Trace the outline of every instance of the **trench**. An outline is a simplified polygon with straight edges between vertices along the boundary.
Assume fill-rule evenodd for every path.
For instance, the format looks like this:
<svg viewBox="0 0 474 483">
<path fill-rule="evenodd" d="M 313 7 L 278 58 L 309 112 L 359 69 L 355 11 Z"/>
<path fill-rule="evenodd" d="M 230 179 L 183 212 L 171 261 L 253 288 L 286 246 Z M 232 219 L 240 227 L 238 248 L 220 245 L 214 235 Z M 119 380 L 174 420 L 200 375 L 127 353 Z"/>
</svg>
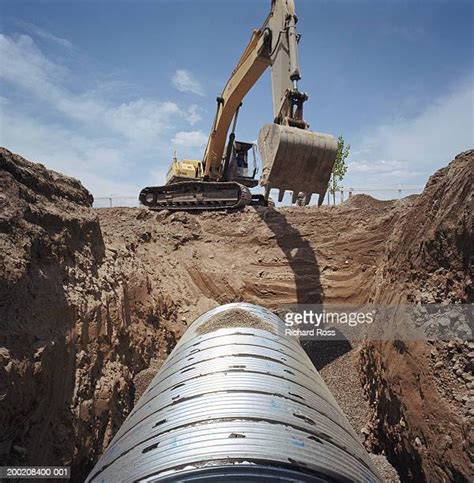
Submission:
<svg viewBox="0 0 474 483">
<path fill-rule="evenodd" d="M 0 289 L 0 412 L 0 464 L 44 464 L 72 466 L 73 480 L 82 482 L 190 323 L 198 316 L 218 304 L 244 301 L 277 310 L 287 304 L 363 303 L 408 300 L 426 303 L 473 303 L 469 266 L 473 251 L 469 220 L 474 151 L 465 152 L 433 176 L 422 195 L 385 203 L 360 194 L 339 207 L 264 209 L 247 208 L 240 212 L 195 214 L 155 212 L 131 208 L 91 209 L 89 193 L 78 183 L 60 176 L 1 149 L 0 187 L 6 195 L 2 200 L 1 240 L 4 256 Z M 472 396 L 472 340 L 407 345 L 403 352 L 396 343 L 371 343 L 355 346 L 346 340 L 329 343 L 307 343 L 303 346 L 358 434 L 381 468 L 387 481 L 397 481 L 392 465 L 404 481 L 468 481 L 471 472 L 465 448 L 469 446 Z"/>
</svg>

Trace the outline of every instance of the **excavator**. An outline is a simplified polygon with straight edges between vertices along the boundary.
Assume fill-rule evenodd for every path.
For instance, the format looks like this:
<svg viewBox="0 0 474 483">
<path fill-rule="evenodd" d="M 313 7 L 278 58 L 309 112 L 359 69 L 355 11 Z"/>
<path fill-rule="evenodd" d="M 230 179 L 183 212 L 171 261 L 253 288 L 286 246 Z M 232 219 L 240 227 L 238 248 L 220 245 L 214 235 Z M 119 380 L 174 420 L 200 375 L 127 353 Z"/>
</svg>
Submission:
<svg viewBox="0 0 474 483">
<path fill-rule="evenodd" d="M 250 204 L 269 205 L 271 189 L 279 189 L 278 201 L 282 201 L 286 190 L 292 191 L 292 202 L 307 205 L 315 192 L 319 195 L 318 204 L 322 205 L 336 157 L 338 143 L 334 136 L 311 131 L 303 116 L 303 107 L 309 96 L 297 88 L 301 77 L 298 55 L 299 35 L 296 28 L 297 21 L 294 0 L 272 0 L 270 12 L 262 27 L 254 31 L 246 48 L 217 101 L 217 109 L 202 161 L 198 160 L 178 160 L 175 155 L 163 186 L 146 187 L 140 192 L 139 199 L 143 205 L 153 210 L 201 210 L 234 209 Z M 256 152 L 254 143 L 238 141 L 235 134 L 239 112 L 245 96 L 269 66 L 271 70 L 274 122 L 263 126 L 258 137 L 258 148 L 262 162 L 261 178 L 257 180 Z M 259 180 L 265 194 L 252 194 L 250 190 L 258 185 Z"/>
</svg>

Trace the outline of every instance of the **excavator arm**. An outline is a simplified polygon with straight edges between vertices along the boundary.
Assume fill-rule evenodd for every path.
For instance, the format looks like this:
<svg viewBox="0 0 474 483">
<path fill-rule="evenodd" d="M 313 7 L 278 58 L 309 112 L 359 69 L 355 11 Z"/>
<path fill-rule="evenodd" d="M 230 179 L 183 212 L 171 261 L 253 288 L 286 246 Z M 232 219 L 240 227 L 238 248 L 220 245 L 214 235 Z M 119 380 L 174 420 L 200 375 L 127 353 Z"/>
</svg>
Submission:
<svg viewBox="0 0 474 483">
<path fill-rule="evenodd" d="M 280 123 L 291 114 L 289 95 L 293 86 L 291 82 L 300 80 L 301 76 L 299 71 L 296 26 L 297 18 L 295 12 L 294 0 L 272 0 L 271 12 L 261 28 L 254 31 L 248 44 L 217 102 L 217 111 L 204 155 L 203 162 L 205 169 L 204 174 L 211 179 L 219 178 L 229 128 L 244 98 L 268 67 L 272 65 L 272 78 L 274 117 Z"/>
<path fill-rule="evenodd" d="M 203 159 L 205 180 L 215 181 L 223 178 L 222 165 L 227 137 L 232 121 L 236 119 L 239 108 L 245 96 L 268 67 L 272 66 L 272 81 L 274 124 L 264 126 L 259 137 L 259 148 L 264 162 L 261 183 L 265 188 L 267 199 L 272 187 L 280 190 L 279 199 L 283 198 L 285 189 L 293 190 L 293 202 L 301 191 L 305 192 L 305 203 L 309 203 L 311 193 L 318 192 L 320 205 L 324 197 L 337 150 L 337 142 L 333 136 L 308 131 L 309 126 L 305 121 L 303 115 L 303 104 L 309 97 L 298 89 L 298 82 L 301 78 L 298 56 L 298 34 L 296 30 L 297 18 L 295 10 L 294 0 L 272 0 L 271 11 L 261 28 L 253 32 L 251 39 L 226 85 L 221 96 L 217 98 L 217 111 Z"/>
<path fill-rule="evenodd" d="M 271 63 L 270 52 L 269 31 L 255 30 L 249 43 L 225 87 L 221 96 L 217 98 L 217 111 L 203 159 L 205 177 L 212 180 L 219 179 L 221 175 L 221 164 L 223 157 L 229 129 L 233 119 L 236 115 L 244 97 L 257 81 Z"/>
</svg>

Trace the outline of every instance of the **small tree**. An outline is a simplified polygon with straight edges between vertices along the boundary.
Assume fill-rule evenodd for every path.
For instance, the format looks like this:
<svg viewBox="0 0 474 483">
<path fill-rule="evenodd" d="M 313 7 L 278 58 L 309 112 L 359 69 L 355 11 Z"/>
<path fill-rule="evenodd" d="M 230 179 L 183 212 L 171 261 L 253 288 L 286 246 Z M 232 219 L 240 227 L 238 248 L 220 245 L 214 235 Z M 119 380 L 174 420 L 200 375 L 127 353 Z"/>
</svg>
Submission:
<svg viewBox="0 0 474 483">
<path fill-rule="evenodd" d="M 338 138 L 338 148 L 335 162 L 333 168 L 329 185 L 329 192 L 332 196 L 334 206 L 336 203 L 336 192 L 343 188 L 339 184 L 344 178 L 346 174 L 348 167 L 346 161 L 350 151 L 350 145 L 346 145 L 341 134 Z"/>
</svg>

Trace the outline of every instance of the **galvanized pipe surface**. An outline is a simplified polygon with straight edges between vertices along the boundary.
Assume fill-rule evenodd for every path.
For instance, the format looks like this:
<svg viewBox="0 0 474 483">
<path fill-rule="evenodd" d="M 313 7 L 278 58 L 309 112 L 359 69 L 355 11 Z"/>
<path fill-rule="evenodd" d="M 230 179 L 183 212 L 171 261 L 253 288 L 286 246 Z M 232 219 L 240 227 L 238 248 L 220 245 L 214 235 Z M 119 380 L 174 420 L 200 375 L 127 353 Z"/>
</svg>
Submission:
<svg viewBox="0 0 474 483">
<path fill-rule="evenodd" d="M 251 304 L 238 303 L 218 307 L 199 317 L 187 330 L 132 411 L 87 479 L 92 482 L 246 481 L 288 481 L 314 482 L 337 481 L 375 482 L 380 481 L 365 450 L 326 385 L 297 340 L 284 335 L 284 322 L 268 310 Z"/>
</svg>

